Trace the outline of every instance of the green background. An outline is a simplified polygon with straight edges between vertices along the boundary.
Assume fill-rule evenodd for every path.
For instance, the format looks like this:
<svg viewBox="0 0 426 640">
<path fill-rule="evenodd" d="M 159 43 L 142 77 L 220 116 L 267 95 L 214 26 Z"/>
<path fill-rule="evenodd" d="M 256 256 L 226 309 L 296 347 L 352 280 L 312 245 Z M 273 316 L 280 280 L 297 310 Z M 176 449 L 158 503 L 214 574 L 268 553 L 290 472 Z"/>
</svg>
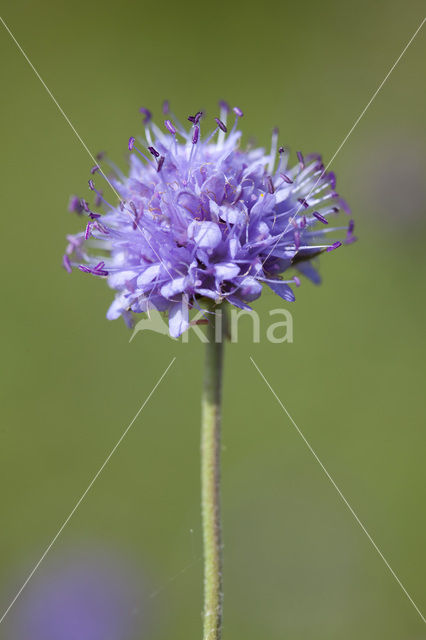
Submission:
<svg viewBox="0 0 426 640">
<path fill-rule="evenodd" d="M 248 359 L 252 355 L 422 611 L 425 611 L 425 327 L 426 321 L 424 239 L 425 224 L 424 67 L 426 44 L 424 31 L 419 34 L 333 163 L 340 191 L 352 205 L 359 243 L 323 257 L 321 288 L 304 282 L 291 309 L 294 321 L 294 344 L 252 343 L 247 318 L 238 343 L 228 347 L 224 388 L 223 495 L 225 554 L 225 639 L 412 640 L 426 637 L 425 626 Z M 199 403 L 203 348 L 195 339 L 185 345 L 154 333 L 140 334 L 129 344 L 130 334 L 121 321 L 107 322 L 104 316 L 113 294 L 103 283 L 79 273 L 69 276 L 59 267 L 67 233 L 78 231 L 79 221 L 66 211 L 69 193 L 86 196 L 90 158 L 5 30 L 0 26 L 1 86 L 2 322 L 0 604 L 4 610 L 172 358 L 175 363 L 0 629 L 0 638 L 18 640 L 13 630 L 46 571 L 77 545 L 105 547 L 132 564 L 147 583 L 149 622 L 143 617 L 137 638 L 185 640 L 201 637 L 201 584 L 199 494 Z M 124 167 L 127 138 L 141 132 L 139 107 L 146 104 L 159 116 L 161 101 L 167 97 L 182 117 L 203 107 L 213 117 L 218 99 L 224 98 L 244 109 L 244 134 L 268 146 L 272 127 L 279 125 L 281 142 L 294 150 L 320 151 L 329 160 L 423 18 L 422 1 L 209 3 L 183 2 L 17 2 L 2 5 L 3 17 L 89 148 L 95 153 L 103 148 Z M 265 294 L 256 305 L 266 328 L 269 310 L 280 305 L 272 294 Z"/>
</svg>

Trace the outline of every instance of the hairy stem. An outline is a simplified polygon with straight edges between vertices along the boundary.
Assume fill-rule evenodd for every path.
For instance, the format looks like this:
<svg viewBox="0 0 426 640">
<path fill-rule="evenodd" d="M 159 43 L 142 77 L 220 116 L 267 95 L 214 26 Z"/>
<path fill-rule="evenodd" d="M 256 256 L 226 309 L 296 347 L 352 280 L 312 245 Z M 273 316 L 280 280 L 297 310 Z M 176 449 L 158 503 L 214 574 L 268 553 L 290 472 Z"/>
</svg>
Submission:
<svg viewBox="0 0 426 640">
<path fill-rule="evenodd" d="M 221 309 L 213 309 L 213 313 L 209 314 L 209 323 L 207 329 L 208 342 L 206 346 L 204 379 L 202 403 L 201 455 L 202 519 L 204 558 L 204 625 L 203 640 L 220 640 L 222 628 L 222 553 L 220 507 L 220 458 L 221 436 L 221 398 L 223 351 L 223 343 L 225 316 Z"/>
</svg>

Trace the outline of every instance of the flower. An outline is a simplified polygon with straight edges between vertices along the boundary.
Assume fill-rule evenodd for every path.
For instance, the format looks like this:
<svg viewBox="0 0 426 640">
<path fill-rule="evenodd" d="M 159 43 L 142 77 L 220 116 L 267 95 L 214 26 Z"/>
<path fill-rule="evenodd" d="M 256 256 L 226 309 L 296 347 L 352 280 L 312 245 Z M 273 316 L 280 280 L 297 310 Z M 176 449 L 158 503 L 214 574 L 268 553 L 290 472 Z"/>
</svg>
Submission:
<svg viewBox="0 0 426 640">
<path fill-rule="evenodd" d="M 273 132 L 271 150 L 267 152 L 261 148 L 240 148 L 241 133 L 237 126 L 244 113 L 237 106 L 232 110 L 222 101 L 220 118 L 214 118 L 214 129 L 203 137 L 204 115 L 201 111 L 188 117 L 189 127 L 185 128 L 169 111 L 168 102 L 162 107 L 166 118 L 162 129 L 153 122 L 151 112 L 142 107 L 145 140 L 129 139 L 130 163 L 128 177 L 112 164 L 113 174 L 107 177 L 99 164 L 92 168 L 91 174 L 105 178 L 119 200 L 119 204 L 109 204 L 91 178 L 88 185 L 95 195 L 95 207 L 90 207 L 87 201 L 71 198 L 70 209 L 87 218 L 86 230 L 70 237 L 62 265 L 70 272 L 74 266 L 86 273 L 106 278 L 110 287 L 118 292 L 107 313 L 109 320 L 122 316 L 130 326 L 133 313 L 149 312 L 150 308 L 168 312 L 170 334 L 176 338 L 189 327 L 188 307 L 198 307 L 203 299 L 211 299 L 218 304 L 224 301 L 241 308 L 250 309 L 248 304 L 259 297 L 265 284 L 287 302 L 296 299 L 290 284 L 300 285 L 298 274 L 284 280 L 282 274 L 291 268 L 318 284 L 320 278 L 311 261 L 317 254 L 341 247 L 341 240 L 327 240 L 329 232 L 346 232 L 345 243 L 353 242 L 353 220 L 347 226 L 331 227 L 328 218 L 342 210 L 350 212 L 345 202 L 335 191 L 335 174 L 326 171 L 319 155 L 304 156 L 297 151 L 297 165 L 289 167 L 289 151 L 278 145 L 278 129 Z M 227 121 L 231 114 L 234 121 L 229 131 Z M 104 211 L 103 215 L 93 210 L 100 207 Z"/>
<path fill-rule="evenodd" d="M 69 551 L 58 555 L 47 566 L 35 586 L 30 585 L 24 595 L 19 613 L 12 615 L 6 634 L 9 640 L 22 640 L 27 637 L 33 640 L 128 640 L 134 638 L 146 637 L 150 626 L 149 604 L 144 575 L 128 560 L 109 550 L 88 546 Z"/>
</svg>

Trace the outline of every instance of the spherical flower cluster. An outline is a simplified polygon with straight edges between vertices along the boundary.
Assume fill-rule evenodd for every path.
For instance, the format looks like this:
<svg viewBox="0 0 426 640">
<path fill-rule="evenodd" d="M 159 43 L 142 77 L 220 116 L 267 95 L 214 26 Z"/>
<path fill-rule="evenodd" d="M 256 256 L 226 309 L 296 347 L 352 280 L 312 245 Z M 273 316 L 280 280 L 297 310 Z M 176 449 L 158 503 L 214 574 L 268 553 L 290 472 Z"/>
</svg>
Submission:
<svg viewBox="0 0 426 640">
<path fill-rule="evenodd" d="M 240 148 L 239 120 L 244 115 L 239 108 L 230 109 L 226 103 L 221 103 L 220 118 L 215 118 L 215 127 L 203 138 L 201 132 L 205 121 L 202 111 L 188 117 L 191 126 L 185 129 L 170 112 L 166 102 L 163 108 L 165 120 L 162 129 L 155 125 L 148 110 L 144 108 L 145 140 L 129 139 L 130 165 L 128 177 L 112 164 L 113 175 L 105 174 L 100 164 L 93 167 L 89 187 L 95 194 L 95 207 L 90 207 L 87 201 L 72 197 L 69 209 L 88 218 L 84 232 L 69 237 L 63 264 L 69 273 L 74 266 L 86 273 L 105 278 L 117 294 L 107 313 L 109 320 L 122 316 L 131 325 L 132 313 L 148 312 L 153 308 L 168 313 L 170 334 L 175 338 L 189 327 L 188 309 L 201 306 L 206 298 L 218 304 L 225 301 L 237 307 L 250 309 L 248 304 L 259 297 L 265 284 L 287 302 L 296 299 L 290 284 L 300 285 L 300 273 L 318 283 L 319 277 L 310 260 L 319 254 L 341 246 L 341 240 L 327 240 L 329 232 L 338 232 L 346 243 L 353 242 L 353 220 L 346 226 L 330 227 L 328 218 L 342 210 L 349 212 L 347 205 L 335 191 L 335 175 L 331 172 L 326 172 L 320 156 L 313 154 L 305 157 L 297 151 L 297 163 L 289 169 L 289 151 L 278 145 L 278 130 L 273 131 L 271 150 L 267 153 L 261 148 Z M 93 182 L 97 175 L 105 179 L 117 197 L 119 204 L 110 204 Z M 287 280 L 281 275 L 291 268 L 294 273 Z M 228 131 L 227 121 L 231 114 L 234 120 Z"/>
</svg>

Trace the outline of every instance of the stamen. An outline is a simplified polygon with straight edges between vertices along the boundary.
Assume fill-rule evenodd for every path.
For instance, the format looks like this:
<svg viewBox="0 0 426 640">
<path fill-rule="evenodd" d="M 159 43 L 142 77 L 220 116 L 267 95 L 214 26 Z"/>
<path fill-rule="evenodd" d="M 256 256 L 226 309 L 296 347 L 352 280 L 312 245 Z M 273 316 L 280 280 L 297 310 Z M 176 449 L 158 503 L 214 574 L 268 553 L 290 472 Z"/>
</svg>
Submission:
<svg viewBox="0 0 426 640">
<path fill-rule="evenodd" d="M 82 201 L 76 196 L 72 196 L 69 202 L 68 210 L 71 212 L 81 214 L 83 210 L 83 208 Z"/>
<path fill-rule="evenodd" d="M 86 239 L 87 241 L 91 234 L 91 230 L 92 226 L 91 223 L 88 223 L 86 227 L 85 234 L 85 241 Z"/>
<path fill-rule="evenodd" d="M 100 231 L 100 232 L 106 234 L 104 235 L 109 235 L 109 230 L 103 224 L 98 221 L 94 223 L 93 227 Z"/>
<path fill-rule="evenodd" d="M 288 184 L 293 184 L 294 181 L 289 177 L 285 174 L 281 173 L 280 175 L 283 180 Z"/>
<path fill-rule="evenodd" d="M 295 231 L 294 233 L 294 237 L 295 247 L 296 251 L 298 251 L 300 247 L 300 244 L 301 240 L 299 231 Z"/>
<path fill-rule="evenodd" d="M 203 114 L 204 113 L 200 111 L 196 113 L 195 116 L 189 116 L 188 119 L 191 122 L 196 125 L 198 124 Z"/>
<path fill-rule="evenodd" d="M 96 173 L 96 170 L 97 172 L 100 168 L 99 165 L 96 165 L 91 168 L 90 172 L 92 175 Z"/>
<path fill-rule="evenodd" d="M 91 178 L 88 182 L 88 183 L 90 190 L 94 191 L 95 189 L 94 183 L 92 179 Z"/>
<path fill-rule="evenodd" d="M 130 137 L 128 143 L 128 148 L 130 152 L 133 149 L 135 141 L 135 137 Z"/>
<path fill-rule="evenodd" d="M 244 114 L 243 114 L 242 110 L 238 107 L 234 107 L 233 110 L 237 117 L 243 117 Z"/>
<path fill-rule="evenodd" d="M 269 193 L 272 194 L 276 191 L 275 190 L 272 179 L 270 176 L 266 176 L 265 179 L 266 186 Z"/>
<path fill-rule="evenodd" d="M 336 186 L 336 176 L 334 172 L 329 172 L 328 174 L 324 174 L 324 176 L 323 177 L 327 179 L 331 185 L 332 189 L 335 190 Z"/>
<path fill-rule="evenodd" d="M 195 145 L 198 142 L 199 138 L 199 132 L 200 130 L 198 125 L 197 124 L 194 128 L 192 139 L 192 143 Z"/>
<path fill-rule="evenodd" d="M 314 211 L 312 215 L 318 220 L 324 224 L 328 224 L 328 220 L 317 211 Z"/>
<path fill-rule="evenodd" d="M 297 155 L 301 169 L 303 169 L 305 168 L 305 164 L 304 159 L 302 152 L 298 151 L 297 150 Z"/>
<path fill-rule="evenodd" d="M 165 120 L 164 124 L 168 131 L 173 135 L 177 134 L 176 133 L 176 129 L 171 121 L 172 120 L 166 119 L 168 120 Z"/>
<path fill-rule="evenodd" d="M 327 247 L 326 251 L 329 252 L 334 250 L 342 246 L 342 243 L 338 241 L 334 243 L 331 246 Z"/>
<path fill-rule="evenodd" d="M 68 273 L 71 273 L 72 271 L 71 263 L 69 258 L 68 255 L 65 254 L 63 257 L 62 264 L 63 262 L 63 266 Z"/>
<path fill-rule="evenodd" d="M 156 158 L 157 158 L 161 155 L 160 154 L 153 146 L 149 146 L 148 149 L 151 154 Z"/>
<path fill-rule="evenodd" d="M 303 207 L 308 208 L 310 206 L 305 198 L 298 198 L 298 201 Z"/>
<path fill-rule="evenodd" d="M 294 276 L 293 278 L 294 284 L 295 282 L 296 287 L 300 287 L 301 283 L 301 282 L 298 276 Z"/>
<path fill-rule="evenodd" d="M 216 117 L 215 120 L 219 128 L 225 133 L 227 133 L 227 128 L 225 124 L 220 119 Z"/>
<path fill-rule="evenodd" d="M 152 113 L 147 108 L 143 107 L 142 107 L 139 109 L 140 113 L 144 114 L 144 116 L 143 123 L 146 124 L 150 121 L 152 117 Z"/>
<path fill-rule="evenodd" d="M 165 159 L 165 157 L 161 155 L 158 161 L 157 168 L 157 172 L 160 172 L 164 163 Z"/>
</svg>

